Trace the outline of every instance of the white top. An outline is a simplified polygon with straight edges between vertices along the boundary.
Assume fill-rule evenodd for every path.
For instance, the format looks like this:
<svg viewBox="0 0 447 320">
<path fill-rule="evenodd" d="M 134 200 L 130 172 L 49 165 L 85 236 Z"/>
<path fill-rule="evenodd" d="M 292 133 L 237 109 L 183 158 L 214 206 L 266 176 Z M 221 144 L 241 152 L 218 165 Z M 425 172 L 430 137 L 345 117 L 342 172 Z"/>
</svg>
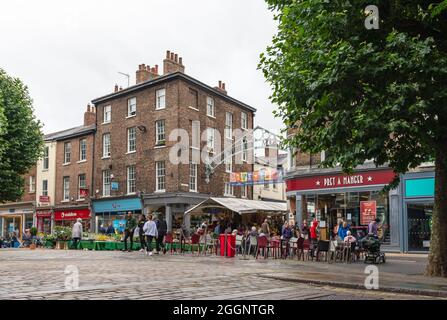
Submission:
<svg viewBox="0 0 447 320">
<path fill-rule="evenodd" d="M 149 236 L 153 236 L 157 237 L 158 236 L 158 232 L 156 224 L 154 221 L 150 220 L 145 223 L 143 227 L 143 232 L 144 230 L 145 235 Z"/>
</svg>

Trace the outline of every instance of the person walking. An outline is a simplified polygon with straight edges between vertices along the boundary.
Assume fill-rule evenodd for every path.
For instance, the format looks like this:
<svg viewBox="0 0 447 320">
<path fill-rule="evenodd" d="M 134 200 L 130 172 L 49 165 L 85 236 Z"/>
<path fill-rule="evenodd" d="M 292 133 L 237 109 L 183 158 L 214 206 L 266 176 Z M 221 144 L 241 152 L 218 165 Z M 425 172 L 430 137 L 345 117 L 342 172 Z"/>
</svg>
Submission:
<svg viewBox="0 0 447 320">
<path fill-rule="evenodd" d="M 261 226 L 262 233 L 264 233 L 269 239 L 271 234 L 270 227 L 270 226 L 268 222 L 268 219 L 265 219 Z"/>
<path fill-rule="evenodd" d="M 318 241 L 318 225 L 319 223 L 317 219 L 315 218 L 312 223 L 310 230 L 311 249 L 311 255 L 313 259 L 315 253 Z"/>
<path fill-rule="evenodd" d="M 137 225 L 137 221 L 136 220 L 133 216 L 132 212 L 129 211 L 127 214 L 125 227 L 124 234 L 124 247 L 123 251 L 127 251 L 131 252 L 133 247 L 133 238 L 135 229 Z M 130 238 L 130 247 L 131 248 L 127 249 L 127 239 Z"/>
<path fill-rule="evenodd" d="M 306 218 L 305 220 L 304 218 L 301 228 L 301 234 L 305 239 L 309 238 L 309 228 L 307 222 Z"/>
<path fill-rule="evenodd" d="M 156 241 L 156 250 L 157 254 L 160 252 L 162 246 L 164 255 L 166 253 L 166 249 L 164 244 L 163 241 L 165 236 L 167 232 L 167 224 L 165 220 L 164 221 L 163 216 L 158 217 L 157 215 L 156 222 L 158 235 Z"/>
<path fill-rule="evenodd" d="M 76 223 L 73 225 L 72 229 L 72 233 L 73 245 L 74 249 L 77 249 L 78 243 L 81 240 L 83 231 L 82 220 L 81 218 L 78 218 Z"/>
<path fill-rule="evenodd" d="M 143 214 L 142 214 L 138 222 L 138 226 L 139 236 L 141 247 L 140 252 L 143 252 L 146 246 L 147 246 L 143 229 L 144 225 L 145 224 L 147 220 L 145 215 Z"/>
<path fill-rule="evenodd" d="M 146 236 L 147 247 L 146 248 L 146 255 L 152 256 L 152 242 L 154 238 L 156 239 L 158 235 L 157 225 L 153 219 L 152 215 L 149 215 L 147 220 L 143 227 L 143 230 Z"/>
</svg>

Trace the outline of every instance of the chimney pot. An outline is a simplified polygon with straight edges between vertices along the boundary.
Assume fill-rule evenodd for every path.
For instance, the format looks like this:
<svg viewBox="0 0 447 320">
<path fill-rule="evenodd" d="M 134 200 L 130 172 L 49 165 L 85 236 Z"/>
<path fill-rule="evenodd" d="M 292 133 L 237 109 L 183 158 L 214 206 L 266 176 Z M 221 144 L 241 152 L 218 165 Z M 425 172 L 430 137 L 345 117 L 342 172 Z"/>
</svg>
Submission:
<svg viewBox="0 0 447 320">
<path fill-rule="evenodd" d="M 222 88 L 222 82 L 223 81 L 219 80 L 218 85 L 219 88 Z"/>
<path fill-rule="evenodd" d="M 90 104 L 88 104 L 87 107 L 87 112 L 91 112 Z"/>
<path fill-rule="evenodd" d="M 170 52 L 168 49 L 166 52 L 166 58 L 169 59 L 170 57 Z"/>
<path fill-rule="evenodd" d="M 225 87 L 225 83 L 222 83 L 222 89 L 225 90 L 226 90 Z"/>
<path fill-rule="evenodd" d="M 179 64 L 182 65 L 182 57 L 179 57 Z"/>
<path fill-rule="evenodd" d="M 158 65 L 155 65 L 155 72 L 158 76 Z"/>
<path fill-rule="evenodd" d="M 118 90 L 118 85 L 116 84 L 115 83 L 114 92 L 117 92 Z"/>
<path fill-rule="evenodd" d="M 174 57 L 175 62 L 178 62 L 178 54 L 175 54 Z"/>
<path fill-rule="evenodd" d="M 174 60 L 174 54 L 175 53 L 171 52 L 170 57 L 171 60 Z"/>
</svg>

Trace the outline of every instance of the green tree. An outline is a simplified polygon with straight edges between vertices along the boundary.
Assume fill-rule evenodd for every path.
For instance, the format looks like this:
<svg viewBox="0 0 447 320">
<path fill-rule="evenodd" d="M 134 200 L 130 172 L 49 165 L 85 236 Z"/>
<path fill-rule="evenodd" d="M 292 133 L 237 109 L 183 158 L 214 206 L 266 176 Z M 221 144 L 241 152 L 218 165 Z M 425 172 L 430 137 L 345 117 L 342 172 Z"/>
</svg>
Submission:
<svg viewBox="0 0 447 320">
<path fill-rule="evenodd" d="M 35 164 L 41 154 L 43 146 L 43 136 L 41 130 L 41 124 L 35 117 L 33 113 L 32 101 L 29 96 L 27 87 L 18 79 L 8 76 L 4 70 L 0 69 L 0 202 L 11 201 L 16 201 L 21 197 L 24 191 L 24 182 L 23 175 Z"/>
<path fill-rule="evenodd" d="M 278 21 L 278 32 L 274 37 L 272 43 L 261 56 L 260 67 L 272 88 L 271 100 L 279 106 L 275 114 L 282 119 L 288 128 L 296 127 L 297 133 L 284 143 L 306 152 L 314 153 L 326 150 L 329 155 L 322 165 L 332 166 L 339 162 L 347 174 L 367 159 L 374 159 L 376 165 L 388 164 L 397 173 L 403 173 L 426 161 L 435 159 L 435 199 L 430 253 L 426 274 L 447 277 L 447 25 L 446 12 L 439 3 L 443 1 L 385 0 L 352 1 L 332 0 L 266 0 Z M 365 26 L 365 8 L 369 5 L 376 5 L 379 10 L 379 28 L 367 30 Z M 389 187 L 395 187 L 399 182 L 397 177 Z"/>
</svg>

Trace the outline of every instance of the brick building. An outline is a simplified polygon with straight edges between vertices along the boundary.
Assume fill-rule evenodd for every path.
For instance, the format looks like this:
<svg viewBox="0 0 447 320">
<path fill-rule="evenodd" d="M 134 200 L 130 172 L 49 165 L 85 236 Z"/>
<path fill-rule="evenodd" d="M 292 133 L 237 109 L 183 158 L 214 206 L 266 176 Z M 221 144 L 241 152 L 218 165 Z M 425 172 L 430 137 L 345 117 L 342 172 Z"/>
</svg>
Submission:
<svg viewBox="0 0 447 320">
<path fill-rule="evenodd" d="M 91 215 L 90 202 L 90 196 L 92 192 L 93 161 L 94 149 L 95 126 L 96 118 L 95 109 L 89 105 L 84 115 L 84 123 L 83 125 L 48 135 L 51 140 L 56 143 L 55 162 L 55 175 L 54 179 L 55 189 L 55 196 L 53 214 L 54 225 L 65 225 L 70 226 L 78 218 L 82 218 L 86 231 L 90 226 Z"/>
<path fill-rule="evenodd" d="M 253 120 L 255 109 L 235 99 L 228 95 L 224 83 L 220 82 L 217 87 L 211 87 L 186 74 L 182 59 L 176 54 L 167 51 L 163 64 L 163 75 L 158 74 L 158 66 L 151 67 L 141 64 L 136 72 L 136 84 L 123 90 L 115 86 L 115 92 L 93 100 L 97 111 L 96 118 L 95 155 L 93 207 L 96 214 L 96 224 L 108 224 L 118 215 L 128 211 L 139 213 L 143 211 L 165 213 L 169 229 L 176 224 L 176 218 L 181 218 L 188 207 L 205 199 L 210 195 L 219 196 L 223 195 L 252 198 L 252 188 L 232 188 L 229 183 L 229 171 L 253 171 L 252 153 L 249 146 L 250 141 L 244 141 L 227 133 L 226 129 L 238 129 L 243 132 L 253 128 Z M 201 153 L 203 149 L 212 157 L 220 157 L 219 146 L 225 145 L 225 141 L 237 142 L 231 157 L 226 153 L 226 163 L 215 162 L 213 173 L 207 183 L 206 165 L 201 159 Z M 170 138 L 170 134 L 177 128 L 183 129 L 187 137 L 181 138 L 179 143 L 176 135 Z M 174 158 L 183 160 L 177 164 Z M 240 146 L 242 152 L 237 151 Z"/>
</svg>

